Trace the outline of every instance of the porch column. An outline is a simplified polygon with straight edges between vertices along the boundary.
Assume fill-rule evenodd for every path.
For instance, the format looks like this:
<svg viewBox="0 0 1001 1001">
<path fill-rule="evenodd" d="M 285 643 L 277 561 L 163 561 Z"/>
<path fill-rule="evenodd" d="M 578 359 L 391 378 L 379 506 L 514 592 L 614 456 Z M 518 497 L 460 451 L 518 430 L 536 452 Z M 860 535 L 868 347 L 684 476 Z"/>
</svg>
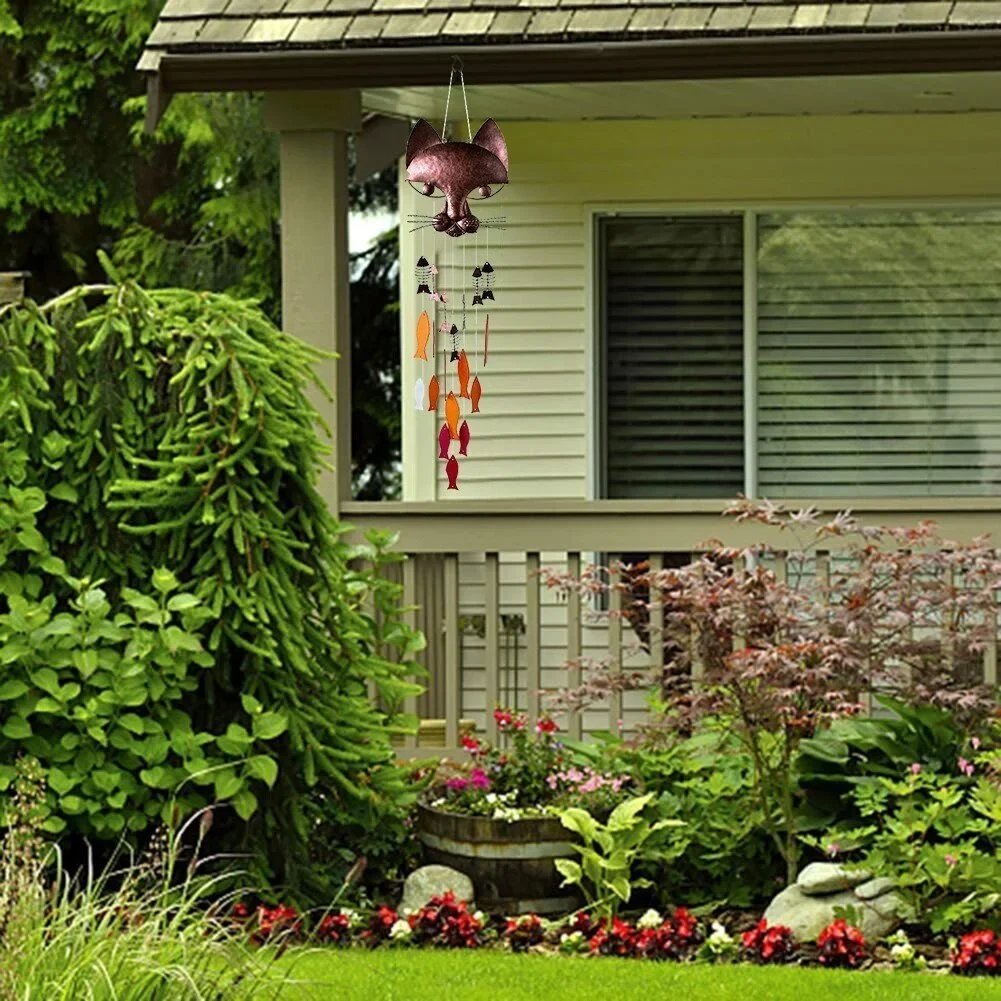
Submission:
<svg viewBox="0 0 1001 1001">
<path fill-rule="evenodd" d="M 334 471 L 321 476 L 320 490 L 332 513 L 338 515 L 341 502 L 351 497 L 351 396 L 350 278 L 348 248 L 348 187 L 347 134 L 361 129 L 360 96 L 357 91 L 270 92 L 265 99 L 265 124 L 279 133 L 280 144 L 283 329 L 325 352 L 337 352 L 338 358 L 320 361 L 317 371 L 321 384 L 334 394 L 333 402 L 314 389 L 312 398 L 331 435 Z"/>
</svg>

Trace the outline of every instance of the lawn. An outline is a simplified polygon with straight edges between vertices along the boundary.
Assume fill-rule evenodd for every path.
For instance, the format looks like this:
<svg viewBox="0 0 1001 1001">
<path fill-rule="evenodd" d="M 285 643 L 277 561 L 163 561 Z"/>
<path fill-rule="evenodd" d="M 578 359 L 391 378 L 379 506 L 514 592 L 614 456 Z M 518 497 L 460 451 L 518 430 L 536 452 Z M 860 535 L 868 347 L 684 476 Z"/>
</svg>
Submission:
<svg viewBox="0 0 1001 1001">
<path fill-rule="evenodd" d="M 633 1001 L 640 998 L 678 998 L 688 1001 L 889 1001 L 899 998 L 914 1001 L 1001 1001 L 1001 981 L 886 972 L 859 973 L 787 968 L 689 966 L 609 959 L 521 956 L 499 953 L 465 953 L 422 951 L 323 951 L 300 954 L 292 958 L 293 984 L 281 994 L 282 1001 L 326 1001 L 440 1001 L 444 998 L 460 998 L 464 1001 L 580 1001 L 592 998 L 604 1001 Z"/>
</svg>

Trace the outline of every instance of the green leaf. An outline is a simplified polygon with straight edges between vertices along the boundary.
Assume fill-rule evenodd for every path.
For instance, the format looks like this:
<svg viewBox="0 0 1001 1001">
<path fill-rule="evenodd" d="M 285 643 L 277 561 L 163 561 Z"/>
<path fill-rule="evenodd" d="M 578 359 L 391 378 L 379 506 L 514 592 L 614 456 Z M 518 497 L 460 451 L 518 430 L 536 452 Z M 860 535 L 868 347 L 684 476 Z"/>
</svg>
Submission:
<svg viewBox="0 0 1001 1001">
<path fill-rule="evenodd" d="M 254 696 L 247 694 L 241 694 L 241 701 L 244 711 L 251 715 L 255 715 L 259 714 L 264 710 L 262 705 Z"/>
<path fill-rule="evenodd" d="M 558 872 L 564 877 L 561 886 L 574 885 L 578 885 L 582 882 L 583 874 L 581 867 L 578 863 L 568 859 L 555 859 L 554 864 Z"/>
<path fill-rule="evenodd" d="M 563 826 L 584 838 L 587 843 L 593 841 L 598 830 L 598 825 L 588 812 L 580 808 L 572 807 L 561 812 L 559 816 Z"/>
<path fill-rule="evenodd" d="M 256 810 L 258 805 L 258 801 L 255 795 L 248 790 L 244 789 L 232 798 L 232 802 L 235 810 L 240 818 L 245 821 L 249 820 Z"/>
<path fill-rule="evenodd" d="M 11 679 L 0 684 L 0 701 L 7 701 L 19 698 L 28 691 L 28 686 L 23 682 L 19 680 Z"/>
<path fill-rule="evenodd" d="M 631 798 L 618 805 L 612 812 L 606 824 L 608 830 L 615 831 L 627 829 L 633 827 L 637 821 L 638 814 L 652 801 L 654 794 L 648 793 L 645 795 Z"/>
<path fill-rule="evenodd" d="M 48 784 L 58 795 L 64 795 L 70 791 L 76 783 L 74 779 L 58 768 L 51 768 L 48 774 Z"/>
<path fill-rule="evenodd" d="M 145 729 L 143 719 L 138 715 L 134 713 L 125 713 L 118 718 L 118 723 L 126 729 L 134 734 L 139 735 L 143 734 Z"/>
<path fill-rule="evenodd" d="M 49 490 L 49 496 L 57 500 L 72 504 L 78 503 L 79 498 L 79 494 L 71 485 L 65 482 L 61 482 Z"/>
<path fill-rule="evenodd" d="M 246 764 L 249 774 L 258 779 L 262 780 L 269 788 L 274 786 L 276 780 L 278 775 L 278 763 L 273 759 L 263 755 L 259 755 L 249 759 Z"/>
<path fill-rule="evenodd" d="M 42 667 L 32 671 L 29 674 L 30 679 L 34 685 L 53 696 L 57 696 L 59 692 L 60 684 L 59 678 L 56 672 L 50 668 L 46 667 Z"/>
<path fill-rule="evenodd" d="M 169 569 L 163 568 L 157 568 L 152 575 L 152 583 L 154 588 L 162 594 L 167 594 L 176 589 L 179 585 L 176 577 Z"/>
<path fill-rule="evenodd" d="M 214 778 L 215 796 L 217 800 L 222 801 L 232 799 L 244 786 L 243 779 L 238 776 L 233 770 L 227 769 L 216 774 Z"/>
<path fill-rule="evenodd" d="M 21 716 L 15 715 L 10 718 L 4 725 L 0 731 L 7 738 L 13 740 L 22 740 L 32 735 L 32 729 L 29 723 Z"/>
<path fill-rule="evenodd" d="M 287 729 L 287 721 L 285 715 L 274 712 L 266 712 L 254 717 L 252 724 L 253 735 L 256 739 L 265 740 L 271 740 L 282 734 Z"/>
<path fill-rule="evenodd" d="M 173 596 L 168 600 L 167 607 L 170 611 L 176 612 L 189 610 L 193 608 L 198 607 L 201 603 L 197 596 L 189 593 L 182 593 Z"/>
</svg>

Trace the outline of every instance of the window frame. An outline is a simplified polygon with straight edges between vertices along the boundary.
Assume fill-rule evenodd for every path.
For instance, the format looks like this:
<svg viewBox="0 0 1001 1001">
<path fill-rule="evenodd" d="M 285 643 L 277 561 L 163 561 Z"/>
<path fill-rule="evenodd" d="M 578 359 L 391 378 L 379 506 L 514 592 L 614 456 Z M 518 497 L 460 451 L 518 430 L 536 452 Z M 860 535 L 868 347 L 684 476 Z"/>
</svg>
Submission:
<svg viewBox="0 0 1001 1001">
<path fill-rule="evenodd" d="M 585 206 L 585 224 L 591 247 L 585 261 L 585 287 L 591 290 L 585 304 L 586 370 L 592 374 L 586 384 L 585 401 L 590 420 L 586 441 L 587 497 L 593 500 L 605 499 L 606 426 L 604 380 L 605 323 L 603 289 L 605 263 L 601 221 L 610 218 L 669 218 L 703 215 L 740 216 L 743 220 L 743 314 L 744 474 L 743 495 L 758 500 L 758 325 L 757 306 L 758 284 L 758 215 L 805 212 L 1001 210 L 1000 199 L 978 197 L 942 199 L 831 199 L 802 202 L 746 202 L 607 204 Z M 937 508 L 963 509 L 974 498 L 959 496 L 930 497 L 902 495 L 896 496 L 803 500 L 802 505 L 841 510 L 847 506 L 884 506 L 888 503 L 930 502 Z M 705 505 L 704 499 L 686 498 L 694 505 Z M 796 507 L 798 502 L 794 498 L 783 502 Z"/>
</svg>

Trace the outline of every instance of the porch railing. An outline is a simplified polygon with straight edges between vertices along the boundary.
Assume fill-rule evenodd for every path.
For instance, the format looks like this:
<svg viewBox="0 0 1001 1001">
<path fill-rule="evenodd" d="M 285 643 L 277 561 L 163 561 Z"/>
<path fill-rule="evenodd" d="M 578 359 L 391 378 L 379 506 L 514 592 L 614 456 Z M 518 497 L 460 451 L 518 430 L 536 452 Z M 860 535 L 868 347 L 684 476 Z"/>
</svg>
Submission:
<svg viewBox="0 0 1001 1001">
<path fill-rule="evenodd" d="M 410 557 L 402 566 L 402 585 L 410 623 L 427 634 L 428 693 L 407 707 L 424 718 L 422 745 L 456 749 L 463 720 L 471 721 L 492 740 L 498 736 L 491 708 L 510 699 L 512 686 L 504 684 L 505 623 L 521 615 L 517 652 L 523 650 L 524 664 L 517 664 L 516 693 L 531 719 L 542 710 L 542 692 L 566 686 L 571 680 L 564 665 L 583 656 L 608 658 L 613 668 L 624 669 L 630 640 L 623 635 L 623 619 L 612 616 L 599 626 L 578 595 L 558 596 L 539 580 L 539 567 L 557 565 L 574 574 L 597 556 L 609 566 L 627 554 L 650 554 L 652 569 L 658 569 L 663 554 L 694 555 L 714 545 L 743 546 L 764 543 L 774 547 L 780 569 L 790 537 L 756 523 L 739 524 L 721 516 L 721 502 L 556 501 L 513 502 L 353 502 L 342 505 L 341 517 L 361 532 L 369 528 L 391 529 L 399 534 L 398 549 Z M 825 504 L 830 513 L 849 507 L 865 524 L 908 525 L 927 518 L 937 522 L 943 537 L 963 541 L 988 533 L 1001 540 L 1001 502 L 991 498 Z M 586 730 L 620 728 L 628 709 L 621 694 L 612 697 L 602 714 L 571 713 L 566 722 L 570 737 L 577 738 Z M 984 653 L 984 680 L 997 682 L 997 649 L 992 643 Z M 651 642 L 647 660 L 627 667 L 662 667 L 663 644 Z M 657 636 L 663 624 L 653 606 L 650 633 Z M 612 612 L 619 607 L 620 592 L 613 589 L 607 598 Z"/>
</svg>

